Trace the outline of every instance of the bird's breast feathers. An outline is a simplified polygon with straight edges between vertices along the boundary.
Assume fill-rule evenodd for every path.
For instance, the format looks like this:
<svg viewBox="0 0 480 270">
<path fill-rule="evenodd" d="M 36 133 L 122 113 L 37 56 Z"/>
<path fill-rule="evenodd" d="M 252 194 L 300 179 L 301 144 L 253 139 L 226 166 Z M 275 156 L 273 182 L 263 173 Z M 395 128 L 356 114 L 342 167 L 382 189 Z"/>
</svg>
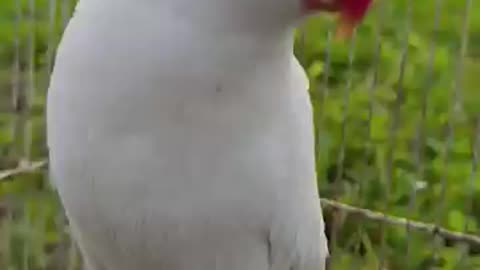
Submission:
<svg viewBox="0 0 480 270">
<path fill-rule="evenodd" d="M 145 269 L 153 269 L 162 263 L 169 269 L 211 269 L 197 266 L 212 260 L 218 260 L 219 269 L 267 269 L 268 265 L 280 265 L 268 260 L 288 259 L 291 266 L 299 265 L 318 267 L 318 262 L 325 254 L 325 241 L 315 178 L 312 114 L 303 71 L 290 53 L 277 59 L 266 56 L 249 41 L 250 51 L 226 60 L 229 45 L 212 44 L 217 54 L 212 54 L 205 44 L 196 44 L 192 54 L 175 54 L 172 50 L 163 55 L 158 45 L 162 43 L 140 31 L 127 34 L 103 29 L 80 29 L 75 24 L 70 26 L 60 47 L 48 99 L 48 132 L 52 175 L 84 254 L 97 254 L 107 265 L 116 265 L 118 270 L 131 269 L 143 264 Z M 136 57 L 131 57 L 132 51 L 124 44 L 132 38 L 142 42 L 132 44 L 138 48 Z M 249 260 L 256 265 L 233 268 L 233 260 Z M 179 52 L 186 49 L 186 44 L 177 42 Z"/>
</svg>

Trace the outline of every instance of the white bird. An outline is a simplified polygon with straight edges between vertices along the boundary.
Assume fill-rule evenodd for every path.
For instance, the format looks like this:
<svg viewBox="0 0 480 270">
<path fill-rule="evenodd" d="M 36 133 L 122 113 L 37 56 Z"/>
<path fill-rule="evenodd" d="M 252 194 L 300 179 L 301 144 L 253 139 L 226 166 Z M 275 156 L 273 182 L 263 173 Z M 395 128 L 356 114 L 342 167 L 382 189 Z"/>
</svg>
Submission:
<svg viewBox="0 0 480 270">
<path fill-rule="evenodd" d="M 69 219 L 72 233 L 79 246 L 88 270 L 314 270 L 324 269 L 328 251 L 316 182 L 311 105 L 307 91 L 307 78 L 292 52 L 293 28 L 312 9 L 332 8 L 330 0 L 80 0 L 59 47 L 48 96 L 47 116 L 51 174 Z"/>
</svg>

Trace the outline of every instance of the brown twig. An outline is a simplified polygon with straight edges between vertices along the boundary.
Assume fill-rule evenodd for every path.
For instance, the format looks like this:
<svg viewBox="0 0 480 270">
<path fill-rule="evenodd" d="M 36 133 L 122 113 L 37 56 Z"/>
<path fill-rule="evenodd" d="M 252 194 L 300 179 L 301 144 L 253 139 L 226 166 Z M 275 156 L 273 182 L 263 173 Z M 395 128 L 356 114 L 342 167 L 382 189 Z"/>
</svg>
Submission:
<svg viewBox="0 0 480 270">
<path fill-rule="evenodd" d="M 16 176 L 23 174 L 35 172 L 45 167 L 47 163 L 47 160 L 42 160 L 30 162 L 20 162 L 18 166 L 16 168 L 0 171 L 0 183 L 3 182 L 13 179 Z"/>
<path fill-rule="evenodd" d="M 475 235 L 463 233 L 446 229 L 438 226 L 434 224 L 411 220 L 405 218 L 388 215 L 380 212 L 373 211 L 368 209 L 360 208 L 327 199 L 321 199 L 321 203 L 324 208 L 332 208 L 341 211 L 343 211 L 351 215 L 357 215 L 366 219 L 385 223 L 386 224 L 405 227 L 408 226 L 412 229 L 423 232 L 437 235 L 447 240 L 455 242 L 463 242 L 476 247 L 480 247 L 480 237 Z"/>
</svg>

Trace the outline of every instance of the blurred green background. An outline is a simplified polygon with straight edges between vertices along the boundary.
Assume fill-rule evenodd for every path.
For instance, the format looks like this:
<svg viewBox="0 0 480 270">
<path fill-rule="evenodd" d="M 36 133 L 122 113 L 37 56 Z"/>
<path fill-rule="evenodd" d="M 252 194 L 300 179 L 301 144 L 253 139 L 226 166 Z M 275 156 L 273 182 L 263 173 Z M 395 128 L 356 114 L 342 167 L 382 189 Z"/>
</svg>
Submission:
<svg viewBox="0 0 480 270">
<path fill-rule="evenodd" d="M 311 93 L 316 119 L 318 180 L 321 196 L 360 207 L 434 224 L 456 231 L 480 236 L 480 175 L 476 172 L 480 140 L 480 2 L 475 0 L 378 0 L 351 42 L 330 41 L 329 31 L 334 27 L 332 17 L 322 16 L 310 18 L 298 33 L 296 52 L 311 80 Z M 73 1 L 39 0 L 0 0 L 0 169 L 9 169 L 30 160 L 35 161 L 46 158 L 44 116 L 45 96 L 54 50 L 66 21 L 74 6 Z M 417 232 L 401 226 L 385 225 L 326 208 L 327 227 L 332 246 L 331 269 L 386 270 L 437 269 L 480 269 L 480 245 L 444 241 L 431 234 Z M 49 186 L 47 172 L 40 170 L 34 173 L 22 174 L 0 180 L 0 270 L 41 269 L 79 269 L 80 262 L 73 243 L 69 239 L 66 224 L 54 190 Z"/>
</svg>

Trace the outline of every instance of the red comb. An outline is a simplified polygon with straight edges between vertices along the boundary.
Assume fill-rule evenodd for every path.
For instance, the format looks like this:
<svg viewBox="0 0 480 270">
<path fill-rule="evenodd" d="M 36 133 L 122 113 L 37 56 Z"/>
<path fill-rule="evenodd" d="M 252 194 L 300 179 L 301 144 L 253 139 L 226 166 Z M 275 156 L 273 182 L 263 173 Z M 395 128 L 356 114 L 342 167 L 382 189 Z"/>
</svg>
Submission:
<svg viewBox="0 0 480 270">
<path fill-rule="evenodd" d="M 372 0 L 340 0 L 340 12 L 341 14 L 354 22 L 356 22 L 360 20 L 364 17 L 366 12 L 371 4 Z"/>
</svg>

